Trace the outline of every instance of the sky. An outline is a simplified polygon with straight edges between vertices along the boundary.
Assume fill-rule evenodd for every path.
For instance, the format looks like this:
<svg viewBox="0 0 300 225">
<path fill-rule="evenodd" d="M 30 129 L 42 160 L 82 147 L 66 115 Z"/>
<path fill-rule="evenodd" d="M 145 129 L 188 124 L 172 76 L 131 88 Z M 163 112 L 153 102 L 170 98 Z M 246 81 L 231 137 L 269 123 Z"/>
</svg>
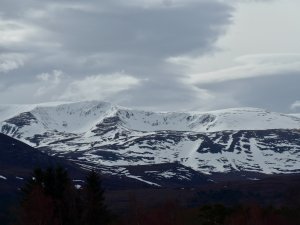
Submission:
<svg viewBox="0 0 300 225">
<path fill-rule="evenodd" d="M 237 107 L 256 107 L 284 113 L 300 113 L 300 0 L 103 0 L 99 1 L 95 0 L 0 0 L 0 104 L 26 104 L 55 101 L 75 101 L 96 100 L 107 101 L 124 106 L 149 110 L 174 111 L 198 110 L 203 111 Z"/>
</svg>

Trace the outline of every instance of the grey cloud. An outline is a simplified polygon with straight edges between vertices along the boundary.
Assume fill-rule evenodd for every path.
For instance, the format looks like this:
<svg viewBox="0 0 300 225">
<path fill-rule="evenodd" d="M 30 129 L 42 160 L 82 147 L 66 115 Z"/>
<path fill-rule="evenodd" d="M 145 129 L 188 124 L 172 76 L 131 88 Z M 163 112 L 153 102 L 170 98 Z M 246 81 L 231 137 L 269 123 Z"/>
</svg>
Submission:
<svg viewBox="0 0 300 225">
<path fill-rule="evenodd" d="M 0 81 L 5 87 L 0 90 L 0 101 L 6 101 L 10 90 L 18 86 L 23 87 L 10 96 L 11 103 L 18 101 L 28 102 L 33 101 L 30 96 L 22 93 L 30 89 L 30 84 L 34 83 L 34 88 L 39 85 L 36 81 L 36 75 L 43 73 L 48 73 L 58 69 L 68 76 L 69 83 L 97 74 L 110 74 L 122 72 L 131 76 L 140 81 L 138 85 L 121 90 L 119 94 L 107 98 L 124 105 L 155 107 L 160 107 L 166 109 L 175 108 L 182 104 L 186 109 L 205 97 L 201 97 L 202 93 L 192 87 L 179 81 L 182 75 L 165 63 L 165 57 L 188 54 L 204 55 L 215 50 L 214 43 L 224 32 L 230 21 L 233 8 L 228 4 L 217 1 L 188 1 L 178 6 L 170 3 L 162 6 L 148 7 L 137 4 L 128 4 L 128 1 L 72 1 L 2 0 L 0 4 L 0 17 L 2 21 L 9 21 L 18 25 L 21 30 L 28 31 L 30 35 L 26 36 L 16 44 L 9 45 L 4 42 L 0 46 L 1 52 L 7 53 L 25 54 L 31 56 L 22 67 L 9 71 L 9 76 L 0 77 Z M 52 96 L 48 93 L 37 100 L 41 101 L 53 100 L 64 87 L 54 87 Z M 22 95 L 21 101 L 17 96 Z"/>
<path fill-rule="evenodd" d="M 2 73 L 6 73 L 12 70 L 18 69 L 18 68 L 23 66 L 24 64 L 24 56 L 20 54 L 0 54 L 0 74 Z"/>
<path fill-rule="evenodd" d="M 126 53 L 127 56 L 139 54 L 140 55 L 155 56 L 161 58 L 173 55 L 191 52 L 197 50 L 204 53 L 212 47 L 212 45 L 222 30 L 222 25 L 228 23 L 229 16 L 227 7 L 212 2 L 210 3 L 203 3 L 195 5 L 177 8 L 139 9 L 141 8 L 126 8 L 121 11 L 114 12 L 94 13 L 88 13 L 73 11 L 63 12 L 63 19 L 58 23 L 52 24 L 52 29 L 58 33 L 65 50 L 73 52 L 101 52 Z"/>
<path fill-rule="evenodd" d="M 75 10 L 59 11 L 55 16 L 57 20 L 49 20 L 45 26 L 55 34 L 55 40 L 61 44 L 62 48 L 60 51 L 68 53 L 68 57 L 73 58 L 76 62 L 76 58 L 86 58 L 91 55 L 111 55 L 105 65 L 101 64 L 101 56 L 98 60 L 94 56 L 94 62 L 86 60 L 86 64 L 81 66 L 89 65 L 92 71 L 88 71 L 85 67 L 85 72 L 95 73 L 99 70 L 106 72 L 114 70 L 126 70 L 126 72 L 148 77 L 151 72 L 151 76 L 160 75 L 162 68 L 162 60 L 168 56 L 193 52 L 202 55 L 214 49 L 213 45 L 216 40 L 224 30 L 225 26 L 229 24 L 231 8 L 227 4 L 216 3 L 215 1 L 206 2 L 202 2 L 177 8 L 143 8 L 124 6 L 113 6 L 109 11 L 89 12 Z M 76 68 L 76 71 L 82 72 L 80 68 Z"/>
<path fill-rule="evenodd" d="M 292 103 L 290 108 L 292 109 L 290 110 L 298 110 L 300 107 L 300 100 L 298 100 Z"/>
<path fill-rule="evenodd" d="M 164 79 L 158 80 L 149 80 L 143 81 L 141 85 L 124 92 L 119 93 L 113 100 L 117 102 L 121 101 L 120 103 L 124 102 L 127 105 L 131 107 L 146 109 L 165 110 L 185 110 L 190 109 L 196 105 L 201 105 L 204 103 L 200 101 L 201 97 L 198 96 L 198 93 L 191 89 L 191 87 L 183 85 L 176 80 L 168 80 Z"/>
<path fill-rule="evenodd" d="M 299 72 L 295 73 L 281 74 L 271 76 L 265 76 L 249 78 L 241 80 L 228 81 L 224 82 L 207 84 L 203 85 L 198 85 L 198 87 L 202 89 L 206 89 L 221 99 L 226 103 L 224 104 L 220 103 L 221 107 L 237 107 L 241 106 L 246 107 L 253 107 L 264 108 L 280 112 L 294 112 L 299 109 L 292 110 L 291 107 L 292 104 L 299 99 L 300 93 L 299 86 L 300 80 L 300 76 Z M 226 104 L 227 98 L 232 99 L 235 103 Z"/>
</svg>

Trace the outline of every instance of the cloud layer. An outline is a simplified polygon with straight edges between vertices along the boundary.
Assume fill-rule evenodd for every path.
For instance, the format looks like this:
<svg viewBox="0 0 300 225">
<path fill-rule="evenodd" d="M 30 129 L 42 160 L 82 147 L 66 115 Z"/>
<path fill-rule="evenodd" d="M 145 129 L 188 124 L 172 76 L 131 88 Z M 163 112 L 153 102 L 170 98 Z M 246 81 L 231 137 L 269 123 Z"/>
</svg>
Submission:
<svg viewBox="0 0 300 225">
<path fill-rule="evenodd" d="M 196 98 L 203 93 L 190 86 L 179 81 L 182 74 L 173 71 L 165 61 L 167 57 L 184 54 L 191 54 L 204 55 L 214 50 L 214 43 L 218 39 L 230 22 L 232 7 L 227 4 L 216 1 L 183 1 L 179 0 L 155 1 L 126 1 L 120 0 L 100 1 L 37 1 L 31 0 L 26 2 L 19 0 L 1 0 L 0 49 L 4 52 L 0 59 L 0 74 L 9 73 L 8 77 L 1 76 L 1 82 L 6 88 L 2 87 L 0 101 L 5 102 L 30 102 L 66 99 L 81 100 L 97 98 L 116 101 L 121 104 L 152 107 L 175 108 L 181 104 L 188 108 Z M 20 56 L 21 54 L 30 55 L 30 60 L 25 61 Z M 30 90 L 37 90 L 32 96 Z M 18 98 L 19 93 L 22 97 Z"/>
<path fill-rule="evenodd" d="M 299 91 L 284 95 L 283 102 L 270 104 L 270 99 L 261 99 L 262 90 L 255 95 L 247 93 L 247 85 L 264 83 L 270 85 L 270 92 L 274 92 L 273 87 L 277 85 L 275 80 L 288 79 L 296 81 L 300 66 L 300 54 L 290 53 L 246 52 L 245 56 L 238 55 L 231 65 L 208 71 L 203 70 L 203 62 L 225 50 L 218 47 L 218 41 L 237 23 L 235 14 L 239 9 L 238 4 L 246 4 L 257 7 L 261 4 L 272 5 L 272 1 L 248 1 L 244 3 L 239 1 L 201 0 L 106 0 L 101 1 L 91 0 L 84 1 L 54 0 L 39 1 L 35 0 L 2 0 L 0 4 L 0 103 L 31 103 L 48 101 L 97 99 L 111 101 L 126 106 L 164 110 L 184 110 L 188 109 L 199 110 L 251 105 L 284 111 L 297 109 L 291 105 L 298 100 Z"/>
</svg>

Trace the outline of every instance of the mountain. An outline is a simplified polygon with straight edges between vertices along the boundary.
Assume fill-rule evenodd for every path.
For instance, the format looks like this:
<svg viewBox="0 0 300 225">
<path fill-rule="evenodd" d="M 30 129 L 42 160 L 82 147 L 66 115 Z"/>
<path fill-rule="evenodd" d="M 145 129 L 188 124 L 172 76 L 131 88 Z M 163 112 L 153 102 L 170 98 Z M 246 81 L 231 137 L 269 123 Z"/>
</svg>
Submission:
<svg viewBox="0 0 300 225">
<path fill-rule="evenodd" d="M 48 154 L 66 158 L 85 168 L 98 168 L 105 174 L 130 178 L 150 184 L 159 186 L 170 182 L 174 183 L 208 182 L 207 176 L 221 173 L 242 175 L 252 179 L 264 174 L 285 173 L 300 173 L 300 118 L 294 115 L 282 114 L 254 108 L 237 108 L 206 112 L 154 112 L 130 109 L 118 106 L 105 102 L 90 101 L 88 102 L 64 103 L 56 103 L 36 105 L 8 105 L 0 106 L 0 132 L 22 141 Z"/>
<path fill-rule="evenodd" d="M 20 188 L 24 187 L 25 181 L 31 177 L 34 169 L 40 167 L 38 168 L 46 169 L 51 166 L 61 166 L 67 170 L 74 184 L 77 188 L 83 184 L 87 172 L 75 164 L 62 158 L 54 156 L 50 156 L 22 142 L 8 136 L 0 133 L 0 218 L 1 224 L 13 224 L 11 220 L 15 217 L 15 212 L 16 208 L 19 204 L 20 192 Z M 120 186 L 123 188 L 138 187 L 140 188 L 144 186 L 136 182 L 135 183 L 128 179 L 117 179 L 113 177 L 103 176 L 102 179 L 104 187 L 110 190 L 118 190 Z"/>
<path fill-rule="evenodd" d="M 5 222 L 9 220 L 11 215 L 10 214 L 9 207 L 17 203 L 19 190 L 23 186 L 25 181 L 30 177 L 34 169 L 38 167 L 45 169 L 50 166 L 54 166 L 59 165 L 67 169 L 71 176 L 76 180 L 75 184 L 80 185 L 79 179 L 82 179 L 85 174 L 85 172 L 77 166 L 70 162 L 59 158 L 50 156 L 19 141 L 3 134 L 0 134 L 0 205 L 0 218 L 1 224 L 10 224 Z"/>
<path fill-rule="evenodd" d="M 289 114 L 287 115 L 293 116 L 299 118 L 300 118 L 300 113 L 296 114 Z"/>
<path fill-rule="evenodd" d="M 45 169 L 51 166 L 57 166 L 59 165 L 67 169 L 71 176 L 78 179 L 84 177 L 85 173 L 86 172 L 81 169 L 75 164 L 60 158 L 50 156 L 22 142 L 10 137 L 0 133 L 0 190 L 1 196 L 6 193 L 14 192 L 23 185 L 25 180 L 30 177 L 32 173 L 35 168 L 40 168 Z"/>
</svg>

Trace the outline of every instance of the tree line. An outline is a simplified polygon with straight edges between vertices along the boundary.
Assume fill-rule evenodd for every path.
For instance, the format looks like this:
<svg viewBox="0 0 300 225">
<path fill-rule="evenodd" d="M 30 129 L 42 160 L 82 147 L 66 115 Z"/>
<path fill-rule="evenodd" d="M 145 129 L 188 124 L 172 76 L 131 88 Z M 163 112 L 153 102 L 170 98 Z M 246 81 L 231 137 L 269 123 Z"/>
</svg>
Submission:
<svg viewBox="0 0 300 225">
<path fill-rule="evenodd" d="M 13 224 L 20 225 L 106 225 L 110 224 L 119 225 L 254 225 L 296 225 L 300 224 L 300 199 L 299 190 L 292 194 L 293 203 L 288 206 L 275 207 L 262 205 L 253 203 L 247 204 L 227 206 L 222 204 L 208 204 L 195 207 L 183 207 L 176 201 L 167 201 L 153 207 L 145 207 L 134 198 L 132 202 L 127 208 L 126 213 L 121 215 L 112 215 L 105 205 L 104 191 L 101 185 L 101 178 L 99 174 L 94 171 L 89 171 L 81 188 L 76 187 L 70 178 L 67 171 L 61 167 L 49 168 L 45 170 L 39 169 L 34 170 L 32 177 L 28 179 L 22 190 L 22 195 L 17 213 L 17 221 Z"/>
<path fill-rule="evenodd" d="M 57 167 L 55 168 L 49 168 L 45 170 L 39 169 L 34 170 L 32 177 L 26 183 L 22 190 L 22 195 L 18 212 L 17 225 L 94 225 L 107 224 L 109 220 L 110 214 L 104 203 L 104 191 L 101 186 L 101 177 L 94 171 L 89 172 L 82 187 L 80 188 L 76 187 L 70 178 L 67 171 L 61 167 Z"/>
</svg>

